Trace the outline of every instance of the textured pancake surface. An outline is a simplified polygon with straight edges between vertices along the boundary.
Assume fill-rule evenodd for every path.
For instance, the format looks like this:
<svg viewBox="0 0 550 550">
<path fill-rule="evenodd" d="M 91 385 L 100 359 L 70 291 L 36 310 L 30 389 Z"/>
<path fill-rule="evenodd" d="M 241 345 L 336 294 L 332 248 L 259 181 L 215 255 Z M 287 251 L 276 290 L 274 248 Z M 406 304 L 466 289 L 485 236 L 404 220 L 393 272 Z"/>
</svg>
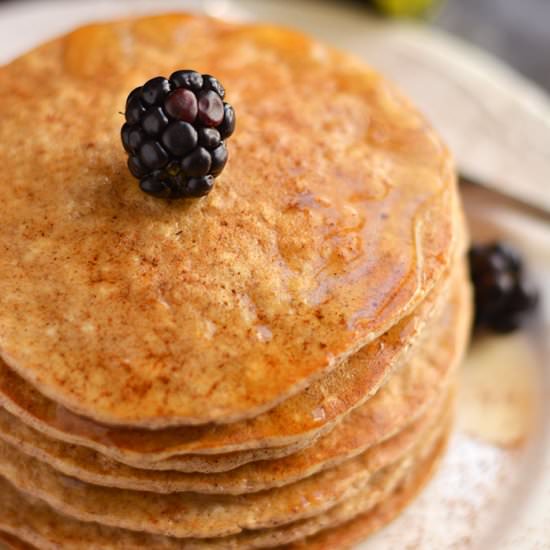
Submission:
<svg viewBox="0 0 550 550">
<path fill-rule="evenodd" d="M 11 485 L 0 479 L 0 503 L 5 513 L 0 518 L 0 527 L 4 530 L 15 534 L 19 537 L 44 549 L 62 548 L 70 550 L 82 550 L 90 548 L 105 550 L 153 548 L 163 550 L 200 550 L 215 549 L 232 550 L 270 546 L 276 541 L 288 540 L 313 533 L 328 525 L 337 525 L 381 502 L 397 485 L 401 503 L 406 499 L 401 484 L 422 484 L 432 471 L 434 463 L 442 452 L 448 431 L 448 423 L 443 422 L 440 428 L 415 452 L 375 474 L 368 485 L 354 497 L 318 516 L 275 528 L 243 532 L 236 535 L 214 539 L 180 539 L 110 527 L 94 523 L 84 522 L 60 515 L 39 500 L 24 496 L 13 489 Z M 323 537 L 331 533 L 330 529 L 318 535 Z M 389 496 L 389 504 L 393 499 L 393 495 Z M 410 491 L 407 498 L 415 494 Z"/>
<path fill-rule="evenodd" d="M 413 468 L 399 485 L 394 492 L 384 499 L 372 509 L 361 513 L 349 521 L 338 525 L 333 528 L 322 531 L 313 536 L 283 547 L 286 550 L 345 550 L 352 547 L 359 542 L 383 527 L 397 517 L 402 510 L 409 504 L 433 475 L 447 446 L 449 434 L 447 433 L 421 463 Z"/>
<path fill-rule="evenodd" d="M 429 125 L 383 78 L 354 60 L 296 33 L 269 26 L 228 24 L 201 17 L 174 15 L 87 26 L 43 46 L 0 69 L 0 144 L 2 224 L 0 239 L 0 354 L 7 364 L 46 395 L 75 412 L 106 423 L 148 427 L 233 421 L 259 414 L 297 392 L 387 330 L 417 306 L 450 265 L 454 237 L 455 183 L 450 155 Z M 125 155 L 119 143 L 120 114 L 127 92 L 150 77 L 188 67 L 217 75 L 224 84 L 238 117 L 238 128 L 229 145 L 230 161 L 212 193 L 201 201 L 166 202 L 142 195 L 125 166 Z"/>
<path fill-rule="evenodd" d="M 375 396 L 351 413 L 330 433 L 305 450 L 278 459 L 259 461 L 226 473 L 200 475 L 169 471 L 164 472 L 128 467 L 92 450 L 52 439 L 27 426 L 5 410 L 0 409 L 0 437 L 28 454 L 48 463 L 64 473 L 92 483 L 129 489 L 150 490 L 157 492 L 192 491 L 207 493 L 245 493 L 283 485 L 339 463 L 398 432 L 423 413 L 431 402 L 438 399 L 461 358 L 468 327 L 468 315 L 463 312 L 466 290 L 461 280 L 454 292 L 454 297 L 448 309 L 437 319 L 438 325 L 409 364 L 402 367 Z"/>
<path fill-rule="evenodd" d="M 340 427 L 332 434 L 307 451 L 277 460 L 256 462 L 230 472 L 217 474 L 184 473 L 175 471 L 158 471 L 133 468 L 107 458 L 99 453 L 79 446 L 67 444 L 50 439 L 27 427 L 4 410 L 0 408 L 0 439 L 8 443 L 26 454 L 50 465 L 61 473 L 89 483 L 110 487 L 166 493 L 190 491 L 208 494 L 238 494 L 258 491 L 285 485 L 335 465 L 363 451 L 376 442 L 376 435 L 369 430 L 370 424 L 364 428 L 360 423 L 362 416 L 353 416 L 354 423 Z M 414 437 L 430 419 L 434 411 L 430 411 L 404 429 L 400 437 Z M 359 425 L 360 434 L 354 433 Z"/>
<path fill-rule="evenodd" d="M 11 412 L 38 430 L 61 440 L 90 447 L 127 464 L 148 468 L 190 471 L 193 466 L 204 472 L 220 471 L 230 469 L 253 459 L 267 459 L 287 455 L 299 448 L 311 445 L 318 436 L 328 431 L 348 412 L 365 402 L 378 388 L 397 365 L 419 352 L 419 338 L 439 322 L 438 314 L 449 298 L 449 281 L 447 276 L 430 294 L 417 309 L 385 334 L 350 357 L 348 361 L 298 394 L 258 417 L 230 424 L 180 427 L 156 430 L 153 438 L 149 429 L 125 428 L 102 425 L 73 413 L 41 394 L 0 360 L 0 402 Z M 195 456 L 191 458 L 180 455 L 188 453 L 221 455 L 217 458 Z M 257 452 L 239 453 L 233 451 L 258 448 Z M 219 454 L 230 452 L 231 456 Z"/>
<path fill-rule="evenodd" d="M 344 420 L 335 430 L 307 449 L 278 459 L 256 461 L 231 471 L 216 474 L 184 473 L 177 471 L 160 471 L 134 468 L 115 461 L 91 449 L 54 440 L 27 426 L 0 407 L 0 439 L 13 445 L 25 453 L 49 464 L 64 474 L 90 483 L 127 489 L 154 491 L 160 493 L 191 491 L 202 493 L 224 493 L 237 494 L 258 491 L 287 484 L 337 464 L 361 452 L 404 428 L 412 438 L 430 418 L 432 411 L 427 411 L 419 420 L 413 420 L 421 414 L 433 398 L 433 391 L 440 390 L 449 374 L 446 368 L 442 381 L 438 379 L 438 368 L 429 368 L 432 379 L 425 389 L 414 376 L 400 378 L 402 385 L 409 383 L 417 390 L 398 400 L 393 400 L 394 407 L 390 407 L 384 390 Z M 395 388 L 397 376 L 387 385 Z M 425 397 L 419 397 L 418 391 L 425 391 Z M 414 374 L 421 374 L 420 369 L 415 369 Z M 413 404 L 418 406 L 412 411 Z M 411 426 L 402 428 L 412 422 Z"/>
<path fill-rule="evenodd" d="M 336 467 L 279 489 L 235 496 L 178 493 L 163 495 L 147 492 L 115 490 L 84 483 L 57 473 L 50 467 L 22 454 L 8 444 L 0 442 L 0 473 L 23 492 L 43 500 L 62 513 L 83 521 L 95 521 L 101 524 L 167 536 L 209 538 L 236 534 L 243 531 L 269 528 L 316 516 L 365 490 L 370 484 L 375 473 L 401 459 L 415 447 L 429 446 L 433 432 L 431 428 L 428 434 L 422 434 L 416 439 L 397 436 Z M 436 425 L 435 432 L 442 428 Z"/>
<path fill-rule="evenodd" d="M 265 529 L 315 516 L 355 496 L 369 484 L 373 473 L 395 459 L 395 454 L 406 452 L 412 443 L 422 447 L 424 438 L 420 437 L 420 445 L 414 438 L 408 437 L 406 429 L 393 437 L 338 465 L 280 488 L 242 495 L 202 495 L 186 493 L 162 494 L 107 488 L 81 482 L 58 473 L 51 467 L 21 453 L 6 443 L 0 443 L 0 473 L 25 492 L 45 500 L 63 513 L 84 521 L 95 521 L 106 525 L 144 531 L 160 535 L 180 537 L 220 537 L 238 533 L 245 529 Z M 455 364 L 463 349 L 469 323 L 469 305 L 468 286 L 461 280 L 451 305 L 441 321 L 442 334 L 433 333 L 434 345 L 427 354 L 427 361 L 443 364 Z M 395 401 L 407 386 L 416 387 L 408 381 L 404 385 L 396 385 L 389 399 Z"/>
</svg>

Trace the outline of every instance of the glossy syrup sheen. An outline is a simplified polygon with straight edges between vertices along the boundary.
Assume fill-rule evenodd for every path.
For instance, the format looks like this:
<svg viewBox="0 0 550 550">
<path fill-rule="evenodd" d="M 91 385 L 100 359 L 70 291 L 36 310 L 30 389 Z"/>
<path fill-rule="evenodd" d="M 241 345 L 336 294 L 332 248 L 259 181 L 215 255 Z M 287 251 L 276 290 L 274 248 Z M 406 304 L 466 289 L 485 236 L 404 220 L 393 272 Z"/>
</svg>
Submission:
<svg viewBox="0 0 550 550">
<path fill-rule="evenodd" d="M 450 155 L 424 119 L 384 79 L 356 61 L 296 33 L 274 27 L 231 25 L 203 18 L 177 15 L 89 26 L 45 45 L 0 70 L 1 151 L 3 216 L 0 241 L 0 353 L 6 363 L 45 394 L 78 413 L 108 423 L 150 427 L 231 421 L 256 415 L 292 395 L 396 323 L 422 300 L 449 266 L 454 239 L 456 191 Z M 200 201 L 165 202 L 142 195 L 125 166 L 125 157 L 118 138 L 126 92 L 156 74 L 167 74 L 181 67 L 214 74 L 223 82 L 237 113 L 237 130 L 229 145 L 229 163 L 210 196 Z"/>
</svg>

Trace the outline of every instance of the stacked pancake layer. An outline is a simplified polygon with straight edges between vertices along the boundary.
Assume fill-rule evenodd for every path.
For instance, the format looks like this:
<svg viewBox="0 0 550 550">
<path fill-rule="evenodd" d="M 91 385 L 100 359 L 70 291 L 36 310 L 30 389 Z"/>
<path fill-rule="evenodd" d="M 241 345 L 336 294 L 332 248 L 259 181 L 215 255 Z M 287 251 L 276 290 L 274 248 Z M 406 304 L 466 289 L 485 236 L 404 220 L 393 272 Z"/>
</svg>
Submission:
<svg viewBox="0 0 550 550">
<path fill-rule="evenodd" d="M 346 548 L 391 520 L 412 498 L 429 477 L 443 451 L 451 425 L 454 375 L 466 344 L 470 315 L 469 291 L 463 266 L 464 229 L 450 156 L 426 121 L 383 79 L 358 62 L 298 34 L 274 27 L 234 25 L 183 14 L 87 26 L 41 47 L 0 70 L 0 139 L 11 146 L 0 149 L 0 161 L 9 180 L 0 186 L 0 201 L 7 207 L 0 238 L 0 522 L 1 542 L 15 548 L 113 549 Z M 188 67 L 217 75 L 226 86 L 239 117 L 229 163 L 211 195 L 202 201 L 171 203 L 142 196 L 124 167 L 124 154 L 117 143 L 118 112 L 128 90 L 149 77 Z"/>
</svg>

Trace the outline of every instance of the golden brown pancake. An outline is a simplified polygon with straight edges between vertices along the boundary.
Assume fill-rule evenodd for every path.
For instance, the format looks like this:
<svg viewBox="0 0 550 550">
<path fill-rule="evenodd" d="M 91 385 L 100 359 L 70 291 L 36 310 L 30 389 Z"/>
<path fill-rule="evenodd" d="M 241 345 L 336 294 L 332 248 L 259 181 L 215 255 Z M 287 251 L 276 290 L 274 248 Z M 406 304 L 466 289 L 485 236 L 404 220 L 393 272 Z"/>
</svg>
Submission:
<svg viewBox="0 0 550 550">
<path fill-rule="evenodd" d="M 443 288 L 436 289 L 417 310 L 385 335 L 352 356 L 349 361 L 302 392 L 257 418 L 231 424 L 173 428 L 155 431 L 153 438 L 150 430 L 115 428 L 99 424 L 74 414 L 43 396 L 0 361 L 0 401 L 4 407 L 30 425 L 50 436 L 61 440 L 90 447 L 122 462 L 140 467 L 189 470 L 189 461 L 184 457 L 174 457 L 183 453 L 223 453 L 263 447 L 264 458 L 271 458 L 266 447 L 313 443 L 314 438 L 328 431 L 349 411 L 365 402 L 385 380 L 389 364 L 395 366 L 419 351 L 418 341 L 424 331 L 439 323 L 438 317 L 428 321 L 444 306 L 449 294 L 449 281 L 442 281 Z M 211 460 L 206 457 L 200 471 L 211 472 L 210 463 L 214 462 L 215 471 L 220 471 L 226 462 L 230 468 L 245 457 L 231 456 L 227 462 L 223 458 Z M 276 456 L 290 453 L 281 448 Z M 193 464 L 197 464 L 200 457 L 194 457 Z M 250 458 L 260 458 L 253 453 Z"/>
<path fill-rule="evenodd" d="M 87 26 L 30 52 L 0 70 L 0 163 L 4 180 L 0 192 L 3 213 L 0 240 L 0 355 L 7 364 L 46 396 L 77 413 L 109 424 L 160 428 L 182 424 L 227 423 L 254 417 L 302 390 L 389 329 L 416 308 L 449 268 L 456 235 L 454 173 L 449 153 L 423 117 L 382 77 L 352 58 L 294 32 L 270 26 L 227 24 L 202 17 L 171 15 Z M 125 155 L 119 143 L 120 114 L 127 92 L 152 76 L 185 67 L 215 74 L 225 85 L 238 117 L 238 129 L 230 144 L 230 160 L 213 193 L 203 200 L 167 202 L 144 196 L 125 167 Z"/>
<path fill-rule="evenodd" d="M 85 483 L 59 474 L 49 466 L 25 455 L 6 443 L 0 442 L 0 474 L 25 493 L 43 500 L 63 514 L 84 521 L 92 521 L 106 525 L 179 538 L 195 537 L 200 538 L 221 537 L 236 534 L 245 530 L 265 529 L 316 516 L 356 495 L 368 487 L 375 473 L 409 455 L 415 456 L 417 447 L 429 447 L 434 434 L 434 428 L 430 426 L 428 433 L 421 433 L 419 439 L 394 437 L 333 468 L 281 488 L 243 495 L 202 495 L 195 493 L 162 494 L 106 488 Z M 442 428 L 436 424 L 435 435 Z"/>
<path fill-rule="evenodd" d="M 116 550 L 122 547 L 126 550 L 153 548 L 161 550 L 211 550 L 215 549 L 232 550 L 266 546 L 274 540 L 286 539 L 321 528 L 325 524 L 336 525 L 364 509 L 368 510 L 376 501 L 384 498 L 396 484 L 400 485 L 394 495 L 390 495 L 381 517 L 387 521 L 387 513 L 397 499 L 401 504 L 413 496 L 412 486 L 422 485 L 431 474 L 434 466 L 442 452 L 447 438 L 448 428 L 442 424 L 443 438 L 439 437 L 432 443 L 420 448 L 418 458 L 411 456 L 383 470 L 374 476 L 367 490 L 358 494 L 356 498 L 332 508 L 320 516 L 296 522 L 277 528 L 243 532 L 236 535 L 214 539 L 181 539 L 159 536 L 75 520 L 58 514 L 38 500 L 22 496 L 0 478 L 0 503 L 5 513 L 0 519 L 0 527 L 42 548 L 48 549 L 61 547 L 68 550 L 83 550 L 92 547 L 98 550 Z M 322 532 L 317 536 L 322 540 L 334 531 L 330 529 Z M 395 471 L 400 471 L 404 477 L 401 481 Z M 359 516 L 361 527 L 365 522 L 364 517 Z M 376 508 L 372 513 L 377 514 Z"/>
<path fill-rule="evenodd" d="M 469 287 L 463 261 L 465 230 L 450 154 L 423 117 L 383 78 L 358 61 L 298 33 L 267 25 L 230 24 L 204 17 L 179 14 L 89 25 L 48 43 L 0 69 L 0 150 L 6 185 L 0 185 L 4 213 L 0 241 L 0 539 L 44 549 L 93 550 L 141 549 L 228 550 L 275 547 L 345 548 L 392 518 L 431 474 L 445 446 L 451 423 L 455 368 L 465 348 L 470 318 Z M 230 161 L 211 194 L 199 200 L 165 201 L 142 194 L 126 168 L 119 133 L 126 94 L 150 77 L 189 67 L 220 77 L 237 112 L 238 129 L 229 146 Z"/>
<path fill-rule="evenodd" d="M 433 460 L 435 454 L 440 455 L 444 446 L 449 432 L 451 416 L 448 409 L 444 414 L 439 416 L 439 424 L 414 452 L 398 462 L 382 469 L 373 476 L 367 489 L 362 491 L 338 505 L 317 516 L 289 524 L 278 528 L 245 532 L 238 536 L 239 543 L 237 548 L 250 548 L 277 547 L 331 529 L 348 521 L 353 518 L 370 510 L 387 498 L 391 498 L 392 493 L 400 486 L 406 483 L 408 479 L 418 477 L 427 468 L 426 461 Z M 225 548 L 223 542 L 212 548 Z"/>
<path fill-rule="evenodd" d="M 434 447 L 434 441 L 439 441 L 448 432 L 450 424 L 451 400 L 447 399 L 442 407 L 440 403 L 430 423 L 413 437 L 407 436 L 411 441 L 405 444 L 405 448 L 414 448 L 413 452 L 407 452 L 404 457 L 371 475 L 367 489 L 362 490 L 356 495 L 318 515 L 276 527 L 242 532 L 234 536 L 211 539 L 202 542 L 190 541 L 190 547 L 206 547 L 211 549 L 246 548 L 255 548 L 277 546 L 294 541 L 342 523 L 373 507 L 389 495 L 397 485 L 403 483 L 405 477 L 410 475 L 422 463 L 423 459 Z M 401 453 L 405 452 L 401 438 L 395 438 L 390 448 L 383 449 L 383 461 L 390 460 L 399 447 Z M 183 546 L 189 541 L 182 541 Z"/>
<path fill-rule="evenodd" d="M 468 299 L 466 286 L 462 283 L 454 294 L 455 313 L 448 311 L 438 321 L 438 329 L 433 331 L 419 354 L 412 358 L 412 363 L 402 369 L 373 397 L 343 420 L 332 432 L 307 449 L 291 456 L 275 460 L 256 462 L 224 474 L 186 474 L 172 471 L 164 472 L 143 470 L 124 466 L 92 450 L 51 439 L 28 427 L 5 411 L 0 411 L 0 437 L 28 454 L 48 463 L 62 472 L 91 483 L 129 489 L 169 492 L 187 490 L 206 493 L 237 493 L 252 492 L 287 484 L 339 463 L 352 457 L 384 439 L 392 436 L 424 412 L 429 404 L 437 399 L 460 360 L 469 324 L 469 316 L 465 304 Z"/>
<path fill-rule="evenodd" d="M 373 476 L 367 489 L 359 492 L 356 496 L 350 498 L 320 515 L 276 528 L 263 530 L 249 531 L 234 537 L 236 543 L 233 548 L 254 548 L 275 547 L 307 537 L 333 528 L 371 509 L 391 496 L 396 487 L 405 483 L 408 478 L 417 476 L 426 469 L 426 456 L 432 453 L 441 453 L 442 449 L 434 450 L 434 447 L 444 447 L 441 443 L 447 436 L 449 424 L 445 419 L 441 418 L 442 422 L 437 433 L 432 436 L 436 441 L 425 442 L 426 446 L 416 451 L 413 456 L 409 456 L 397 463 L 385 468 Z M 212 546 L 214 539 L 210 539 L 209 543 L 212 547 L 227 550 L 227 538 Z"/>
<path fill-rule="evenodd" d="M 386 431 L 382 437 L 379 433 L 377 422 L 374 427 L 372 419 L 358 411 L 352 414 L 330 434 L 309 449 L 281 459 L 256 462 L 226 473 L 216 474 L 201 474 L 148 470 L 133 468 L 112 460 L 97 452 L 80 446 L 71 445 L 48 438 L 24 424 L 4 410 L 0 408 L 0 438 L 24 453 L 48 464 L 63 474 L 94 484 L 110 487 L 164 493 L 191 491 L 200 493 L 241 494 L 282 486 L 331 467 L 362 452 L 367 448 L 393 435 L 397 430 Z M 398 436 L 413 438 L 430 422 L 438 410 L 431 405 L 429 410 L 405 428 Z"/>
<path fill-rule="evenodd" d="M 401 512 L 416 496 L 433 475 L 441 459 L 448 442 L 448 435 L 439 443 L 418 468 L 414 468 L 392 494 L 383 500 L 375 507 L 334 528 L 328 529 L 305 539 L 285 546 L 283 550 L 345 550 L 352 547 L 396 518 Z"/>
</svg>

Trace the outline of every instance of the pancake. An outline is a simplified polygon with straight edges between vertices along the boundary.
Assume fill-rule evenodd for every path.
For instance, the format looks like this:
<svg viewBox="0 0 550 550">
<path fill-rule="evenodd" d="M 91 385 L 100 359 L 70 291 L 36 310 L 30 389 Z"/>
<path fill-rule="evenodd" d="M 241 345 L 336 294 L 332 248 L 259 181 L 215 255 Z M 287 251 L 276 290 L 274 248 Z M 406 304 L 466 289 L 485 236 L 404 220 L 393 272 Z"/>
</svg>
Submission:
<svg viewBox="0 0 550 550">
<path fill-rule="evenodd" d="M 439 319 L 437 330 L 433 332 L 422 353 L 414 357 L 411 364 L 399 370 L 377 394 L 343 420 L 332 432 L 304 451 L 282 459 L 254 463 L 224 474 L 184 474 L 172 471 L 164 472 L 130 468 L 83 447 L 66 444 L 46 437 L 22 423 L 5 411 L 0 410 L 0 437 L 26 453 L 48 463 L 63 473 L 91 483 L 127 489 L 148 490 L 159 492 L 190 491 L 206 493 L 228 493 L 235 494 L 257 491 L 290 483 L 350 458 L 398 432 L 423 413 L 428 405 L 438 398 L 461 358 L 469 323 L 467 308 L 467 289 L 462 283 L 455 293 L 453 305 L 455 309 Z"/>
<path fill-rule="evenodd" d="M 443 438 L 419 468 L 414 468 L 405 479 L 389 497 L 384 499 L 373 509 L 359 515 L 348 521 L 333 528 L 325 530 L 304 540 L 287 545 L 280 550 L 343 550 L 351 548 L 395 519 L 416 496 L 433 475 L 440 462 L 448 441 L 448 436 Z"/>
<path fill-rule="evenodd" d="M 6 409 L 29 425 L 53 438 L 89 447 L 126 464 L 144 468 L 180 469 L 188 470 L 185 458 L 166 459 L 185 453 L 202 454 L 231 452 L 259 447 L 286 446 L 300 442 L 305 445 L 332 428 L 343 415 L 366 401 L 384 381 L 389 372 L 388 364 L 395 366 L 417 352 L 418 342 L 430 317 L 435 315 L 449 298 L 449 281 L 445 280 L 412 315 L 402 321 L 390 332 L 352 356 L 349 361 L 299 394 L 289 399 L 267 413 L 251 420 L 226 425 L 197 427 L 182 427 L 155 431 L 153 438 L 150 430 L 112 428 L 76 415 L 43 396 L 0 361 L 0 402 Z M 207 459 L 202 471 L 211 471 Z M 224 460 L 216 460 L 216 465 L 219 469 Z M 434 319 L 431 324 L 438 324 L 438 319 Z"/>
<path fill-rule="evenodd" d="M 315 516 L 352 497 L 368 486 L 374 473 L 406 456 L 415 454 L 414 448 L 430 445 L 434 429 L 416 439 L 395 437 L 333 468 L 281 488 L 244 495 L 202 495 L 190 493 L 161 494 L 105 488 L 89 484 L 61 475 L 47 465 L 29 457 L 7 444 L 0 441 L 0 474 L 25 493 L 45 501 L 55 509 L 68 516 L 84 521 L 94 521 L 104 525 L 180 538 L 192 537 L 201 538 L 220 537 L 239 533 L 244 530 L 270 528 Z"/>
<path fill-rule="evenodd" d="M 284 447 L 275 447 L 259 449 L 253 449 L 213 455 L 182 455 L 162 461 L 146 464 L 156 470 L 175 470 L 183 472 L 196 472 L 209 473 L 226 472 L 254 461 L 273 460 L 288 456 L 310 446 L 316 441 L 314 439 L 301 440 Z M 47 445 L 52 441 L 63 444 L 64 441 L 56 439 L 55 431 L 49 429 L 47 425 L 43 425 L 45 433 L 54 434 L 46 437 L 38 430 L 29 426 L 41 428 L 41 424 L 37 422 L 24 410 L 18 407 L 16 402 L 3 400 L 9 409 L 15 412 L 16 416 L 0 406 L 0 416 L 7 433 L 13 433 L 8 424 L 16 424 L 20 432 L 21 437 L 39 437 L 41 442 Z M 78 447 L 73 444 L 67 443 L 66 450 Z M 18 418 L 28 419 L 28 426 Z M 102 461 L 106 458 L 102 454 Z"/>
<path fill-rule="evenodd" d="M 259 491 L 288 484 L 337 464 L 360 453 L 381 440 L 392 436 L 397 430 L 392 430 L 381 438 L 371 419 L 360 414 L 352 414 L 343 424 L 309 450 L 283 459 L 251 464 L 224 474 L 188 474 L 175 471 L 155 471 L 132 468 L 107 458 L 92 450 L 52 440 L 29 428 L 4 410 L 0 408 L 0 439 L 8 443 L 28 455 L 48 464 L 63 474 L 92 484 L 133 490 L 166 493 L 189 491 L 210 494 L 240 494 Z M 422 417 L 414 421 L 396 437 L 414 438 L 432 419 L 436 412 L 435 407 L 431 407 Z"/>
<path fill-rule="evenodd" d="M 255 531 L 246 531 L 237 535 L 215 539 L 180 539 L 153 535 L 104 526 L 99 524 L 78 521 L 58 514 L 38 500 L 25 497 L 15 491 L 12 486 L 0 478 L 0 504 L 5 512 L 0 518 L 0 527 L 41 548 L 48 549 L 86 550 L 91 547 L 98 550 L 117 550 L 122 547 L 126 550 L 153 548 L 160 550 L 210 550 L 218 548 L 225 550 L 250 548 L 262 546 L 276 538 L 280 540 L 292 533 L 302 533 L 322 524 L 339 524 L 348 516 L 351 507 L 361 510 L 359 501 L 362 497 L 366 510 L 378 497 L 368 496 L 377 494 L 380 499 L 386 492 L 391 491 L 391 485 L 399 483 L 398 477 L 391 472 L 400 467 L 405 477 L 402 481 L 405 485 L 399 488 L 395 494 L 401 501 L 405 500 L 405 490 L 414 484 L 422 484 L 431 473 L 434 465 L 444 448 L 449 426 L 442 437 L 436 438 L 435 444 L 421 448 L 420 460 L 408 458 L 408 465 L 395 464 L 373 477 L 372 484 L 354 500 L 355 506 L 345 503 L 343 508 L 339 506 L 333 508 L 321 516 L 273 529 Z M 321 540 L 334 530 L 328 530 L 319 535 Z M 412 491 L 409 490 L 408 498 L 412 497 Z M 427 454 L 427 459 L 421 458 Z M 391 495 L 389 501 L 395 498 Z"/>
<path fill-rule="evenodd" d="M 384 79 L 358 61 L 295 32 L 270 26 L 229 24 L 198 16 L 172 15 L 89 25 L 40 47 L 0 69 L 0 160 L 4 183 L 0 188 L 3 210 L 0 250 L 0 355 L 11 368 L 49 398 L 76 413 L 106 424 L 153 428 L 214 422 L 230 423 L 260 415 L 322 377 L 413 312 L 449 269 L 456 237 L 455 207 L 457 200 L 454 170 L 448 151 L 422 116 Z M 127 92 L 154 74 L 167 74 L 180 67 L 193 67 L 220 77 L 237 112 L 239 128 L 229 144 L 231 158 L 211 195 L 200 201 L 163 201 L 144 196 L 125 167 L 125 155 L 119 144 L 120 114 Z"/>
<path fill-rule="evenodd" d="M 414 453 L 397 463 L 383 469 L 373 476 L 367 489 L 361 491 L 355 496 L 317 516 L 283 526 L 278 528 L 256 531 L 251 531 L 240 534 L 234 548 L 258 548 L 275 547 L 279 548 L 284 545 L 336 527 L 373 508 L 385 500 L 399 487 L 404 485 L 408 479 L 419 477 L 427 467 L 426 463 L 433 460 L 442 453 L 451 425 L 451 416 L 449 408 L 445 413 L 439 417 L 440 424 Z M 211 547 L 227 550 L 227 539 Z"/>
</svg>

